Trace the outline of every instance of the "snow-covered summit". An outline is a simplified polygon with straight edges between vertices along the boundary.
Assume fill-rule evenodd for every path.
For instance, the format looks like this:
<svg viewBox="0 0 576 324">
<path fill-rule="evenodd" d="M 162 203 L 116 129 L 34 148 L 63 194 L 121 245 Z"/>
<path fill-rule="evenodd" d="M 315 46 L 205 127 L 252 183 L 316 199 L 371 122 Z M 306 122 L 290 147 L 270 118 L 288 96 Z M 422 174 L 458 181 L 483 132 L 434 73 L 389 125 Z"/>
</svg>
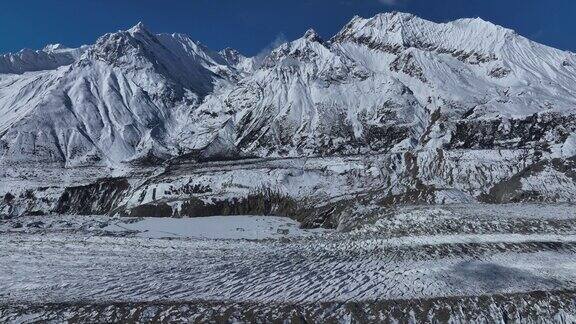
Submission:
<svg viewBox="0 0 576 324">
<path fill-rule="evenodd" d="M 53 52 L 67 50 L 68 48 L 62 44 L 58 43 L 54 44 L 50 44 L 46 45 L 43 49 L 43 51 L 48 52 Z"/>
<path fill-rule="evenodd" d="M 319 34 L 313 29 L 311 28 L 305 32 L 304 37 L 306 39 L 309 41 L 322 43 L 323 41 Z"/>
<path fill-rule="evenodd" d="M 389 51 L 395 53 L 410 47 L 414 47 L 422 50 L 452 53 L 458 51 L 472 55 L 478 55 L 480 60 L 490 60 L 503 45 L 505 41 L 515 36 L 514 32 L 480 19 L 462 19 L 446 23 L 435 23 L 407 13 L 394 12 L 380 14 L 367 19 L 356 16 L 338 33 L 332 38 L 332 42 L 339 43 L 352 42 L 364 44 L 372 48 Z"/>
<path fill-rule="evenodd" d="M 129 29 L 128 30 L 128 31 L 130 34 L 145 33 L 149 34 L 150 33 L 147 28 L 142 21 L 139 21 L 139 22 Z"/>
<path fill-rule="evenodd" d="M 239 72 L 243 75 L 251 74 L 256 68 L 255 59 L 251 57 L 247 57 L 241 54 L 238 50 L 228 47 L 218 52 L 219 55 L 227 62 L 229 66 L 233 67 Z"/>
<path fill-rule="evenodd" d="M 218 52 L 229 64 L 234 65 L 238 64 L 244 59 L 246 59 L 246 57 L 240 53 L 240 52 L 235 49 L 228 47 Z"/>
</svg>

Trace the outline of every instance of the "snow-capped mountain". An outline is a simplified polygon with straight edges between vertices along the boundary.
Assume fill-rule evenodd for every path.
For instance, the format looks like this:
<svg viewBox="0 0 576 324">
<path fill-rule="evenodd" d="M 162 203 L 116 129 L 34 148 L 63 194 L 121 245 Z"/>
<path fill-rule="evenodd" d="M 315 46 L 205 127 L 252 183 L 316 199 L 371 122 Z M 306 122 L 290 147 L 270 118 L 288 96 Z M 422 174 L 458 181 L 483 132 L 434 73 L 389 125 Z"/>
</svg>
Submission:
<svg viewBox="0 0 576 324">
<path fill-rule="evenodd" d="M 63 162 L 68 165 L 89 164 L 102 159 L 107 164 L 114 164 L 152 153 L 157 157 L 173 156 L 188 149 L 202 148 L 219 136 L 243 151 L 262 155 L 308 155 L 378 151 L 460 144 L 454 134 L 458 125 L 497 119 L 502 121 L 500 133 L 506 132 L 505 123 L 536 114 L 552 115 L 575 110 L 576 59 L 574 55 L 532 42 L 512 31 L 478 19 L 464 19 L 442 24 L 433 23 L 405 13 L 384 13 L 369 19 L 356 17 L 328 42 L 310 29 L 303 37 L 274 49 L 256 69 L 253 60 L 229 48 L 216 53 L 180 34 L 154 36 L 141 23 L 127 31 L 104 35 L 94 45 L 72 50 L 54 46 L 38 51 L 4 56 L 0 103 L 5 116 L 0 126 L 3 160 L 45 160 Z M 561 145 L 565 136 L 550 143 Z"/>
<path fill-rule="evenodd" d="M 147 181 L 145 187 L 121 185 L 126 191 L 114 198 L 115 208 L 129 209 L 153 203 L 166 214 L 195 214 L 197 201 L 184 213 L 181 201 L 209 193 L 215 197 L 243 197 L 268 187 L 297 200 L 312 196 L 324 202 L 362 193 L 382 203 L 472 201 L 500 202 L 530 200 L 576 201 L 576 55 L 533 42 L 510 30 L 479 19 L 462 19 L 445 23 L 434 23 L 409 14 L 393 12 L 366 18 L 355 17 L 330 39 L 325 40 L 310 28 L 302 37 L 274 48 L 263 60 L 246 57 L 230 48 L 215 52 L 181 34 L 152 34 L 141 23 L 129 30 L 102 36 L 95 44 L 77 49 L 47 48 L 32 55 L 22 53 L 4 56 L 0 77 L 0 161 L 7 165 L 25 165 L 31 162 L 55 162 L 64 166 L 107 166 L 117 169 L 141 160 L 156 166 L 169 159 L 166 174 Z M 238 166 L 194 167 L 186 171 L 177 165 L 215 160 L 246 160 L 250 158 L 279 159 L 273 166 L 238 162 Z M 77 198 L 68 191 L 61 205 Z"/>
<path fill-rule="evenodd" d="M 141 23 L 129 30 L 105 35 L 93 45 L 74 50 L 38 52 L 34 68 L 15 62 L 12 66 L 19 71 L 40 71 L 0 75 L 0 107 L 3 117 L 0 121 L 0 154 L 3 160 L 22 162 L 38 161 L 63 163 L 68 166 L 91 164 L 115 165 L 120 162 L 151 154 L 159 157 L 172 153 L 169 132 L 179 114 L 186 114 L 219 84 L 235 81 L 239 74 L 223 57 L 181 34 L 153 35 Z M 54 56 L 53 65 L 42 63 L 45 55 Z"/>
<path fill-rule="evenodd" d="M 576 60 L 573 54 L 534 43 L 512 31 L 478 19 L 465 19 L 443 24 L 434 23 L 404 13 L 386 13 L 367 19 L 356 17 L 329 41 L 325 42 L 311 29 L 300 39 L 280 46 L 270 54 L 259 69 L 236 85 L 207 99 L 196 112 L 219 116 L 219 124 L 231 119 L 235 127 L 235 142 L 242 150 L 255 151 L 260 155 L 299 155 L 372 150 L 381 151 L 421 147 L 460 146 L 457 127 L 489 120 L 499 120 L 503 123 L 493 136 L 503 137 L 498 141 L 521 141 L 522 134 L 507 135 L 506 124 L 537 114 L 552 116 L 575 111 Z M 555 140 L 538 138 L 550 144 L 563 145 L 567 137 L 550 134 Z M 470 142 L 469 148 L 479 144 Z"/>
</svg>

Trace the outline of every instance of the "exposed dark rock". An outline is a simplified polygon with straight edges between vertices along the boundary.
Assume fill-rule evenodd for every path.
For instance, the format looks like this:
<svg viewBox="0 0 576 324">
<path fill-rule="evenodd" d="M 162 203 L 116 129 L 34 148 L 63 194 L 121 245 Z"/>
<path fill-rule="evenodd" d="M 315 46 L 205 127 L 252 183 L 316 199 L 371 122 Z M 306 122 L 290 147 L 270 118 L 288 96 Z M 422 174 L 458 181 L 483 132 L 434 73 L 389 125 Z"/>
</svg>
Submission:
<svg viewBox="0 0 576 324">
<path fill-rule="evenodd" d="M 493 69 L 489 72 L 489 74 L 490 76 L 496 78 L 503 78 L 510 74 L 511 70 L 502 67 L 498 67 Z"/>
<path fill-rule="evenodd" d="M 396 72 L 401 72 L 410 76 L 414 77 L 425 83 L 428 81 L 424 75 L 423 70 L 417 63 L 412 53 L 408 53 L 406 54 L 402 54 L 397 57 L 394 61 L 390 63 L 390 70 Z"/>
<path fill-rule="evenodd" d="M 40 221 L 35 221 L 37 222 L 32 222 L 27 224 L 27 227 L 30 228 L 40 228 L 44 226 L 44 222 Z"/>
<path fill-rule="evenodd" d="M 173 211 L 171 207 L 165 203 L 149 203 L 147 204 L 139 205 L 130 210 L 129 215 L 131 217 L 169 217 L 173 216 Z"/>
<path fill-rule="evenodd" d="M 169 201 L 159 201 L 143 204 L 121 213 L 131 217 L 198 217 L 240 215 L 264 215 L 288 217 L 300 221 L 303 228 L 335 228 L 338 224 L 338 218 L 348 202 L 340 202 L 319 207 L 312 206 L 307 202 L 297 200 L 270 190 L 266 190 L 244 197 L 236 197 L 229 199 L 220 199 L 216 198 L 202 199 L 194 197 L 183 200 L 179 208 L 173 207 Z"/>
<path fill-rule="evenodd" d="M 544 113 L 531 115 L 523 119 L 509 119 L 509 125 L 504 125 L 502 119 L 484 120 L 462 120 L 456 123 L 451 140 L 446 146 L 446 148 L 455 149 L 483 149 L 506 148 L 534 148 L 546 150 L 550 144 L 555 143 L 563 143 L 568 137 L 571 132 L 576 131 L 576 115 L 561 115 L 553 113 Z M 547 134 L 554 135 L 554 142 L 547 141 Z"/>
<path fill-rule="evenodd" d="M 88 215 L 93 214 L 97 215 L 110 213 L 113 209 L 128 190 L 130 186 L 126 178 L 104 178 L 97 181 L 90 185 L 66 188 L 63 194 L 59 199 L 54 212 L 62 214 L 73 214 Z"/>
<path fill-rule="evenodd" d="M 8 193 L 5 194 L 3 199 L 6 204 L 11 204 L 13 201 L 15 197 L 14 195 L 8 192 Z"/>
</svg>

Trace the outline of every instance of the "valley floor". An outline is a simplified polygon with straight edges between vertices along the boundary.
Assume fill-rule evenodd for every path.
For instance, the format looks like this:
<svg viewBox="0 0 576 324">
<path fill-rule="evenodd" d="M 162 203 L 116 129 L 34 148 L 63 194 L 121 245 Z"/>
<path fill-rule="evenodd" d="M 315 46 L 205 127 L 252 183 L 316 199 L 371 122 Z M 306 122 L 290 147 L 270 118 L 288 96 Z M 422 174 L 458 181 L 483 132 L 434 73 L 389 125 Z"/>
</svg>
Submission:
<svg viewBox="0 0 576 324">
<path fill-rule="evenodd" d="M 294 322 L 328 320 L 349 321 L 437 321 L 444 322 L 543 321 L 572 322 L 576 320 L 576 205 L 449 205 L 443 206 L 400 206 L 388 214 L 358 221 L 345 230 L 303 230 L 294 221 L 278 217 L 252 216 L 213 217 L 190 219 L 144 219 L 68 216 L 21 217 L 3 221 L 0 226 L 0 321 L 27 322 L 38 320 L 61 320 L 110 322 L 131 320 L 142 321 L 268 321 L 286 319 Z"/>
</svg>

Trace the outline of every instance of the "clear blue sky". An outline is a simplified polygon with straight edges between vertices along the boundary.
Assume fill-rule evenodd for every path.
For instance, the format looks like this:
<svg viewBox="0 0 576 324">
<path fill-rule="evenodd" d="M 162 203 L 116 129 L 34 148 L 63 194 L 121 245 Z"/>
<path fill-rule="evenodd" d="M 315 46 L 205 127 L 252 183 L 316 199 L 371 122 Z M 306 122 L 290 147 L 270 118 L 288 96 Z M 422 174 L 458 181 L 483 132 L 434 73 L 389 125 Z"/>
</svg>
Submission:
<svg viewBox="0 0 576 324">
<path fill-rule="evenodd" d="M 19 50 L 24 47 L 38 49 L 49 43 L 61 43 L 70 46 L 93 43 L 97 37 L 105 33 L 128 28 L 142 20 L 153 32 L 177 32 L 184 33 L 216 50 L 229 46 L 249 55 L 255 54 L 278 38 L 290 40 L 300 37 L 310 26 L 326 38 L 330 37 L 356 14 L 367 18 L 379 12 L 395 10 L 409 12 L 433 21 L 444 21 L 465 17 L 479 17 L 516 30 L 519 34 L 548 45 L 576 52 L 576 0 L 349 0 L 35 0 L 3 0 L 0 6 L 0 53 Z"/>
</svg>

